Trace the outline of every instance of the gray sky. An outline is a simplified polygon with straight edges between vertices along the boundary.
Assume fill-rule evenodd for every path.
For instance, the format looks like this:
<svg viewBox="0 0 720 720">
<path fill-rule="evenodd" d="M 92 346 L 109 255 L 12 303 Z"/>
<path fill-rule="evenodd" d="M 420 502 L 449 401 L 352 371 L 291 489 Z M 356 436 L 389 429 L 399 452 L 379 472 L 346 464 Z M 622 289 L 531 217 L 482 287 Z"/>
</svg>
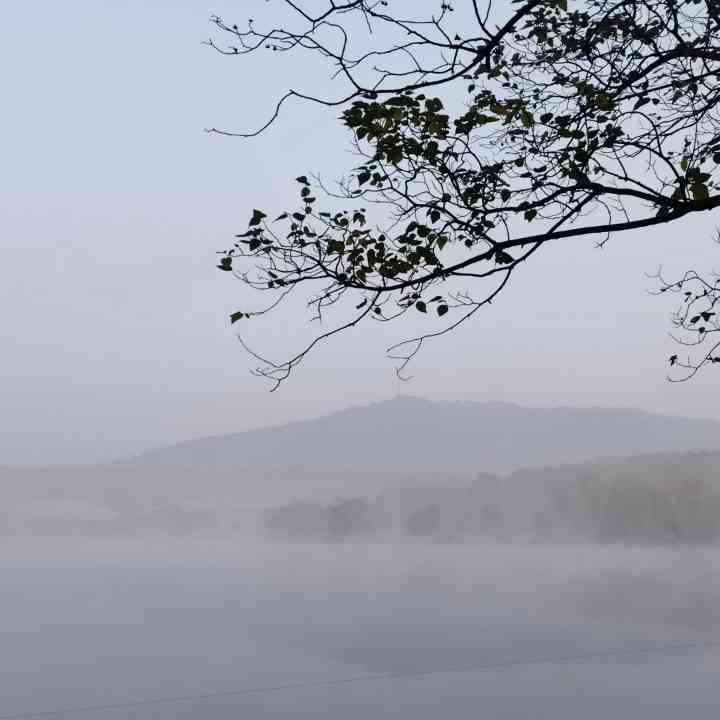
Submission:
<svg viewBox="0 0 720 720">
<path fill-rule="evenodd" d="M 668 228 L 615 237 L 602 252 L 586 239 L 548 249 L 541 260 L 520 270 L 505 297 L 454 336 L 429 346 L 413 367 L 414 381 L 400 384 L 382 350 L 409 328 L 375 327 L 350 333 L 318 351 L 281 390 L 273 394 L 248 372 L 253 365 L 238 344 L 226 316 L 237 308 L 238 284 L 214 269 L 214 252 L 227 246 L 246 225 L 252 207 L 284 209 L 296 190 L 290 178 L 315 169 L 329 179 L 352 166 L 347 137 L 336 123 L 337 112 L 295 105 L 267 135 L 250 142 L 205 135 L 203 126 L 249 129 L 263 121 L 275 96 L 314 66 L 263 56 L 263 62 L 221 57 L 200 43 L 212 32 L 207 18 L 215 12 L 234 22 L 272 12 L 277 2 L 104 2 L 75 0 L 71 3 L 10 4 L 4 9 L 0 48 L 3 73 L 2 141 L 0 304 L 0 464 L 90 460 L 112 457 L 166 442 L 280 422 L 406 392 L 440 398 L 505 399 L 529 404 L 618 405 L 718 417 L 718 374 L 711 371 L 691 384 L 668 385 L 665 359 L 675 348 L 667 336 L 672 300 L 649 297 L 646 274 L 662 263 L 668 270 L 719 265 L 711 217 L 703 216 Z M 303 327 L 300 314 L 284 326 L 255 326 L 255 337 L 272 355 Z"/>
</svg>

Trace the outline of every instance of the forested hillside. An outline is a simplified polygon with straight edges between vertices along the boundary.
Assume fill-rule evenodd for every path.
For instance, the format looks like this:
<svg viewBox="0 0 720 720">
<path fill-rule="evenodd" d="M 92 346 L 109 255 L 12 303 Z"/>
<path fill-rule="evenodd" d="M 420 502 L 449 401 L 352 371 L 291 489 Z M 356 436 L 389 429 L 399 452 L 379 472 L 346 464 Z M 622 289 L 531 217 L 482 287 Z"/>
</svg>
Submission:
<svg viewBox="0 0 720 720">
<path fill-rule="evenodd" d="M 378 539 L 397 536 L 428 541 L 540 541 L 555 542 L 578 541 L 676 543 L 706 543 L 720 540 L 720 453 L 696 453 L 692 454 L 664 454 L 598 461 L 584 464 L 517 471 L 506 476 L 484 474 L 463 486 L 424 486 L 384 493 L 372 498 L 355 497 L 325 504 L 299 500 L 265 513 L 265 529 L 272 537 L 289 539 L 338 540 L 355 538 Z"/>
<path fill-rule="evenodd" d="M 193 441 L 151 451 L 127 461 L 95 466 L 59 466 L 40 468 L 0 468 L 0 534 L 109 535 L 224 533 L 255 532 L 261 513 L 269 508 L 265 524 L 275 537 L 326 538 L 398 535 L 439 540 L 474 538 L 633 538 L 689 540 L 714 538 L 717 517 L 715 469 L 720 448 L 720 423 L 710 420 L 654 415 L 640 410 L 588 408 L 531 408 L 505 403 L 439 402 L 407 396 L 289 425 Z M 635 457 L 629 461 L 597 461 L 597 457 Z M 667 450 L 663 456 L 636 457 Z"/>
</svg>

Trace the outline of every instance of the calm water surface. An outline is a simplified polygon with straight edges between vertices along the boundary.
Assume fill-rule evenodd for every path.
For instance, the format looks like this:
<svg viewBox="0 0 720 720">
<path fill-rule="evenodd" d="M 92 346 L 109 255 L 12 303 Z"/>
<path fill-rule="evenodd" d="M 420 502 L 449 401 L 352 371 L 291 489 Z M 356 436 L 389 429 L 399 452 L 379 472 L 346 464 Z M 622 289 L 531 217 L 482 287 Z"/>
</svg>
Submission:
<svg viewBox="0 0 720 720">
<path fill-rule="evenodd" d="M 10 540 L 0 549 L 0 716 L 62 708 L 301 683 L 313 683 L 380 674 L 396 676 L 215 698 L 201 701 L 58 715 L 96 720 L 311 718 L 318 720 L 368 718 L 512 718 L 672 720 L 717 717 L 720 706 L 720 648 L 703 647 L 632 653 L 636 650 L 720 640 L 720 554 L 717 549 L 441 547 L 367 545 L 263 545 L 204 542 L 151 541 L 130 543 Z M 576 656 L 618 650 L 620 655 L 570 660 Z"/>
</svg>

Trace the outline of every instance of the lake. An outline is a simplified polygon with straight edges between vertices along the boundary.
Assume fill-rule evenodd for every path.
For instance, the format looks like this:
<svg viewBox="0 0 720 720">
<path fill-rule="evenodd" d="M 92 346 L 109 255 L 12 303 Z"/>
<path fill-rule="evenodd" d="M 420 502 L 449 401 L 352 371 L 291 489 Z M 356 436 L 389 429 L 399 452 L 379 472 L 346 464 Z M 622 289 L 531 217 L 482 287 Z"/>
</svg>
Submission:
<svg viewBox="0 0 720 720">
<path fill-rule="evenodd" d="M 716 717 L 720 702 L 720 644 L 720 599 L 720 552 L 715 548 L 433 546 L 411 545 L 293 545 L 203 540 L 86 541 L 9 539 L 0 551 L 0 717 L 81 706 L 116 705 L 168 697 L 206 695 L 204 699 L 62 714 L 55 717 L 95 720 L 229 720 L 233 718 L 395 719 L 506 718 L 673 720 Z"/>
</svg>

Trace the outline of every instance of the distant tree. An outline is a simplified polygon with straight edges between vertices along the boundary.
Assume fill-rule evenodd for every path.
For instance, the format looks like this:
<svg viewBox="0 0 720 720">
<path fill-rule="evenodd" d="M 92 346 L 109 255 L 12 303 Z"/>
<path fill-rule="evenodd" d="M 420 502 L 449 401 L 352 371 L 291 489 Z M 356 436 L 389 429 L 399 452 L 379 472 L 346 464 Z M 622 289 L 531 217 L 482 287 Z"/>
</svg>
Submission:
<svg viewBox="0 0 720 720">
<path fill-rule="evenodd" d="M 332 98 L 292 89 L 282 97 L 264 128 L 278 119 L 289 100 L 303 100 L 341 109 L 341 122 L 350 130 L 359 161 L 334 191 L 306 174 L 298 177 L 298 206 L 272 215 L 255 208 L 247 229 L 220 258 L 219 266 L 270 298 L 261 308 L 243 308 L 231 316 L 232 323 L 270 313 L 285 302 L 310 307 L 312 317 L 325 319 L 332 309 L 335 324 L 283 360 L 261 362 L 257 372 L 279 385 L 318 342 L 370 319 L 388 323 L 413 312 L 427 316 L 428 331 L 388 348 L 400 372 L 428 339 L 443 335 L 476 314 L 506 287 L 515 270 L 547 244 L 578 238 L 590 235 L 602 246 L 615 234 L 672 223 L 720 207 L 720 2 L 716 0 L 516 0 L 495 12 L 477 2 L 403 3 L 390 0 L 329 0 L 326 4 L 286 0 L 287 18 L 275 12 L 268 30 L 251 20 L 241 28 L 214 17 L 219 35 L 209 43 L 226 55 L 310 52 L 324 59 L 344 89 Z M 685 293 L 676 321 L 683 343 L 700 347 L 701 354 L 685 359 L 673 354 L 669 364 L 685 378 L 707 364 L 720 362 L 716 306 L 720 297 L 720 280 L 692 271 L 680 279 L 660 280 L 659 292 Z"/>
<path fill-rule="evenodd" d="M 433 504 L 419 509 L 410 515 L 406 522 L 406 528 L 409 533 L 416 536 L 429 536 L 435 534 L 439 528 L 441 516 L 440 510 L 437 505 Z"/>
<path fill-rule="evenodd" d="M 326 526 L 325 509 L 318 504 L 307 501 L 295 500 L 284 506 L 267 510 L 264 514 L 264 526 L 270 536 L 294 540 L 315 540 L 324 539 L 327 531 Z"/>
<path fill-rule="evenodd" d="M 331 539 L 344 539 L 367 531 L 370 527 L 369 505 L 366 500 L 359 498 L 353 498 L 337 502 L 329 506 L 327 510 L 327 528 Z"/>
</svg>

